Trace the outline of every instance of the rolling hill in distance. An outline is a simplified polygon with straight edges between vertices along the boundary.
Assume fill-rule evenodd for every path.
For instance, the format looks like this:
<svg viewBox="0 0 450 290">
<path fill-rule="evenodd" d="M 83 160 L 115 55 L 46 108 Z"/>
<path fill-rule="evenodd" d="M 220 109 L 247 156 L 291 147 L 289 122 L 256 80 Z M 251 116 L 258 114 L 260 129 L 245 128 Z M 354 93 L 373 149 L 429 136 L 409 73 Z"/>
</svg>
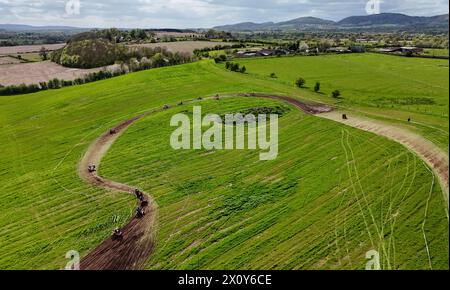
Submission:
<svg viewBox="0 0 450 290">
<path fill-rule="evenodd" d="M 72 27 L 68 26 L 36 26 L 20 24 L 0 24 L 0 30 L 11 31 L 18 31 L 16 32 L 23 31 L 65 31 L 84 30 L 89 30 L 85 28 Z"/>
<path fill-rule="evenodd" d="M 261 23 L 247 22 L 213 27 L 213 29 L 227 32 L 264 31 L 292 31 L 315 30 L 348 30 L 353 29 L 378 30 L 382 31 L 387 30 L 398 30 L 437 29 L 443 31 L 448 31 L 449 25 L 449 14 L 438 15 L 429 17 L 417 16 L 409 16 L 404 14 L 394 13 L 383 13 L 379 14 L 362 16 L 351 16 L 337 22 L 314 17 L 303 17 L 281 22 L 263 22 Z M 87 28 L 64 26 L 37 26 L 18 24 L 0 24 L 0 30 L 20 32 L 27 31 L 35 32 L 42 31 L 85 31 L 93 28 Z M 189 30 L 206 30 L 203 28 L 199 28 Z M 165 31 L 171 29 L 162 29 Z"/>
<path fill-rule="evenodd" d="M 247 31 L 260 31 L 283 30 L 319 30 L 354 29 L 406 29 L 426 28 L 440 29 L 448 31 L 449 18 L 449 14 L 440 15 L 431 17 L 411 16 L 395 13 L 384 13 L 380 14 L 361 16 L 351 16 L 337 22 L 322 19 L 314 17 L 303 17 L 287 21 L 275 23 L 274 22 L 256 23 L 248 22 L 214 27 L 214 29 L 232 32 Z"/>
</svg>

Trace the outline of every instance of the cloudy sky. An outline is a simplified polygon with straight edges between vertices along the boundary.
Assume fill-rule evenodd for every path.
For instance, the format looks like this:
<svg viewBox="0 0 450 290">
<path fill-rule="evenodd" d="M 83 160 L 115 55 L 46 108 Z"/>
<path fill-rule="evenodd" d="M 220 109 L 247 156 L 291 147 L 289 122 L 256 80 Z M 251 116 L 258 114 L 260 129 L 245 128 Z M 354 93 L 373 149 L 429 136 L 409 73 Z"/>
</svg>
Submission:
<svg viewBox="0 0 450 290">
<path fill-rule="evenodd" d="M 313 16 L 333 20 L 339 20 L 350 15 L 366 15 L 365 7 L 369 0 L 129 0 L 125 1 L 113 0 L 0 0 L 0 23 L 40 25 L 66 25 L 82 27 L 116 27 L 127 28 L 134 27 L 161 28 L 165 27 L 182 28 L 212 27 L 218 25 L 249 21 L 255 22 L 282 21 L 304 16 Z M 381 12 L 395 12 L 413 15 L 427 16 L 448 13 L 449 7 L 448 0 L 370 0 L 374 1 L 381 1 Z"/>
</svg>

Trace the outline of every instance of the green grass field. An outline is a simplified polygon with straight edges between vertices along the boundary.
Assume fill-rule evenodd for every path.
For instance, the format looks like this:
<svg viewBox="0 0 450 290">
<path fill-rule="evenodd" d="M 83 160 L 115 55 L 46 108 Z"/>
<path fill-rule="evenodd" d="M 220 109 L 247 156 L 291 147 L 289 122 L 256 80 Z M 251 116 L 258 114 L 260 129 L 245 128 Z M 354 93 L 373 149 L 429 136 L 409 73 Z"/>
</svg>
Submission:
<svg viewBox="0 0 450 290">
<path fill-rule="evenodd" d="M 280 119 L 280 154 L 278 160 L 260 163 L 257 151 L 173 151 L 169 142 L 173 128 L 167 127 L 174 112 L 165 112 L 149 117 L 135 125 L 115 144 L 105 160 L 102 174 L 113 180 L 138 185 L 154 196 L 159 206 L 159 229 L 156 253 L 148 263 L 148 269 L 363 269 L 366 263 L 365 254 L 372 249 L 380 250 L 384 269 L 428 269 L 429 264 L 421 228 L 426 207 L 434 209 L 426 219 L 427 240 L 433 253 L 432 268 L 446 268 L 447 227 L 444 201 L 438 185 L 432 183 L 432 175 L 421 161 L 398 145 L 379 137 L 308 116 L 291 107 L 291 112 Z M 224 99 L 220 101 L 209 101 L 202 104 L 203 113 L 233 113 L 257 106 L 277 106 L 277 102 L 246 99 Z M 174 110 L 180 112 L 193 110 L 191 105 Z M 432 197 L 427 204 L 428 193 Z"/>
<path fill-rule="evenodd" d="M 155 254 L 147 263 L 147 268 L 277 268 L 363 268 L 365 251 L 374 248 L 381 250 L 384 268 L 430 269 L 422 228 L 423 222 L 433 268 L 448 268 L 448 221 L 445 216 L 441 191 L 425 165 L 406 149 L 385 139 L 300 113 L 294 109 L 281 120 L 280 158 L 272 162 L 255 162 L 256 152 L 173 152 L 168 149 L 169 117 L 182 107 L 148 117 L 131 127 L 112 149 L 106 158 L 102 173 L 109 177 L 138 186 L 154 194 L 160 207 L 158 245 Z M 112 228 L 122 224 L 131 216 L 135 202 L 133 197 L 97 189 L 83 183 L 76 174 L 77 164 L 91 142 L 110 127 L 140 112 L 185 100 L 220 93 L 257 91 L 284 94 L 311 99 L 326 100 L 327 98 L 283 83 L 226 71 L 208 61 L 141 72 L 85 85 L 27 95 L 0 98 L 0 188 L 0 228 L 0 269 L 60 269 L 66 265 L 65 253 L 70 250 L 77 250 L 83 255 L 109 236 Z M 269 101 L 231 99 L 204 104 L 206 111 L 225 112 L 239 110 L 250 106 L 275 104 Z"/>
<path fill-rule="evenodd" d="M 312 91 L 316 82 L 321 82 L 321 94 L 334 104 L 344 108 L 356 110 L 374 117 L 386 119 L 390 122 L 395 122 L 416 130 L 443 148 L 448 150 L 449 130 L 448 124 L 449 104 L 449 60 L 410 58 L 365 53 L 364 54 L 330 55 L 311 57 L 296 57 L 241 59 L 236 60 L 240 65 L 245 65 L 249 74 L 274 82 L 284 83 L 293 86 L 297 78 L 301 77 L 305 79 L 307 90 Z M 340 90 L 342 99 L 334 100 L 330 97 L 332 90 Z M 268 76 L 274 72 L 278 77 L 274 80 Z M 413 121 L 413 125 L 406 122 L 410 116 Z"/>
<path fill-rule="evenodd" d="M 24 53 L 20 54 L 14 54 L 9 56 L 20 60 L 24 62 L 39 62 L 43 60 L 39 54 L 40 53 Z"/>
<path fill-rule="evenodd" d="M 284 93 L 294 92 L 284 86 L 275 87 L 262 81 L 247 78 L 221 70 L 206 61 L 182 66 L 172 67 L 137 73 L 86 85 L 25 95 L 0 98 L 0 139 L 0 177 L 0 226 L 2 230 L 0 237 L 0 269 L 52 269 L 64 267 L 67 261 L 65 255 L 67 251 L 74 249 L 84 254 L 108 236 L 112 228 L 128 219 L 135 204 L 134 199 L 119 193 L 111 193 L 93 188 L 83 183 L 76 174 L 77 164 L 91 142 L 110 127 L 144 110 L 162 106 L 167 103 L 175 103 L 182 99 L 192 99 L 210 94 L 231 92 L 266 91 L 274 90 Z"/>
<path fill-rule="evenodd" d="M 449 49 L 425 49 L 425 55 L 429 56 L 438 57 L 449 57 Z"/>
</svg>

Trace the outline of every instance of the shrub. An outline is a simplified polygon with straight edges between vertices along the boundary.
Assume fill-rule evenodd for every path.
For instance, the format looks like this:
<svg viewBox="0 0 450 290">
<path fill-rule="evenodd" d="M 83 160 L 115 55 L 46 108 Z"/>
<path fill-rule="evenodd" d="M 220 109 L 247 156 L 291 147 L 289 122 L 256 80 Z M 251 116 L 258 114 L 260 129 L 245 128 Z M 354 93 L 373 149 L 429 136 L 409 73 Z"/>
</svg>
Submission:
<svg viewBox="0 0 450 290">
<path fill-rule="evenodd" d="M 133 58 L 129 60 L 129 67 L 132 72 L 137 71 L 140 69 L 140 62 L 135 58 Z"/>
<path fill-rule="evenodd" d="M 0 95 L 8 95 L 23 94 L 32 93 L 36 92 L 40 90 L 40 88 L 38 85 L 32 84 L 31 85 L 21 84 L 22 85 L 17 85 L 2 87 L 0 87 Z"/>
<path fill-rule="evenodd" d="M 61 88 L 61 83 L 59 79 L 55 78 L 51 80 L 48 83 L 48 88 L 51 89 L 56 89 Z"/>
<path fill-rule="evenodd" d="M 48 86 L 47 82 L 40 82 L 39 85 L 42 91 L 43 90 L 48 90 Z"/>
<path fill-rule="evenodd" d="M 143 70 L 150 69 L 152 66 L 152 62 L 147 57 L 143 57 L 140 62 L 140 68 Z"/>
<path fill-rule="evenodd" d="M 238 63 L 228 62 L 225 64 L 225 68 L 231 71 L 235 72 L 246 73 L 247 70 L 245 66 L 241 67 L 240 66 Z"/>
<path fill-rule="evenodd" d="M 334 98 L 338 98 L 342 95 L 341 94 L 339 90 L 334 90 L 332 93 L 332 97 Z"/>
<path fill-rule="evenodd" d="M 315 87 L 314 85 L 314 90 L 317 94 L 320 90 L 321 86 L 320 82 L 316 82 Z"/>
<path fill-rule="evenodd" d="M 234 72 L 238 72 L 240 69 L 240 65 L 237 63 L 233 63 L 231 67 L 231 70 Z"/>
<path fill-rule="evenodd" d="M 42 60 L 46 61 L 48 58 L 48 53 L 45 47 L 41 47 L 39 54 L 42 59 Z"/>
<path fill-rule="evenodd" d="M 300 88 L 303 88 L 306 82 L 305 79 L 304 79 L 300 77 L 300 79 L 299 77 L 296 81 L 296 86 Z"/>
<path fill-rule="evenodd" d="M 216 56 L 215 61 L 216 63 L 220 63 L 226 61 L 227 59 L 226 55 L 221 55 L 217 57 Z"/>
</svg>

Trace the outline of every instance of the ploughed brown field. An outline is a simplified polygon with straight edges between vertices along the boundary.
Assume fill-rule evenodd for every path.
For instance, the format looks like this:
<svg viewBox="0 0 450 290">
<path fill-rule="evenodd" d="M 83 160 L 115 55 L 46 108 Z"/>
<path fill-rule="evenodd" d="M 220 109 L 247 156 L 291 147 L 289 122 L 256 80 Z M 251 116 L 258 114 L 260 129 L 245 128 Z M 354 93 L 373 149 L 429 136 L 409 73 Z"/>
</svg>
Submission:
<svg viewBox="0 0 450 290">
<path fill-rule="evenodd" d="M 0 56 L 0 65 L 13 64 L 17 64 L 22 62 L 18 59 L 8 56 Z"/>
<path fill-rule="evenodd" d="M 25 53 L 39 52 L 43 46 L 48 51 L 53 51 L 61 48 L 65 46 L 65 44 L 44 44 L 42 45 L 34 45 L 18 46 L 4 47 L 0 47 L 0 55 L 20 54 Z"/>
<path fill-rule="evenodd" d="M 77 69 L 64 67 L 50 61 L 44 61 L 42 62 L 30 63 L 8 64 L 0 65 L 0 85 L 6 86 L 24 84 L 37 84 L 40 82 L 48 81 L 55 78 L 66 80 L 72 80 L 86 75 L 90 73 L 99 71 L 105 68 L 83 69 Z"/>
<path fill-rule="evenodd" d="M 52 62 L 48 61 L 32 63 L 21 63 L 17 60 L 7 56 L 14 54 L 23 54 L 37 52 L 44 46 L 49 51 L 55 50 L 64 47 L 64 44 L 54 44 L 50 45 L 34 45 L 26 46 L 0 47 L 0 85 L 4 86 L 24 84 L 37 84 L 40 82 L 46 82 L 55 78 L 66 80 L 73 80 L 93 72 L 97 72 L 105 68 L 85 69 L 79 69 L 67 68 Z M 196 41 L 182 41 L 178 42 L 172 42 L 130 45 L 135 46 L 155 48 L 158 47 L 164 47 L 173 52 L 188 53 L 192 54 L 195 49 L 210 48 L 219 45 L 230 45 L 230 43 L 222 42 Z"/>
</svg>

